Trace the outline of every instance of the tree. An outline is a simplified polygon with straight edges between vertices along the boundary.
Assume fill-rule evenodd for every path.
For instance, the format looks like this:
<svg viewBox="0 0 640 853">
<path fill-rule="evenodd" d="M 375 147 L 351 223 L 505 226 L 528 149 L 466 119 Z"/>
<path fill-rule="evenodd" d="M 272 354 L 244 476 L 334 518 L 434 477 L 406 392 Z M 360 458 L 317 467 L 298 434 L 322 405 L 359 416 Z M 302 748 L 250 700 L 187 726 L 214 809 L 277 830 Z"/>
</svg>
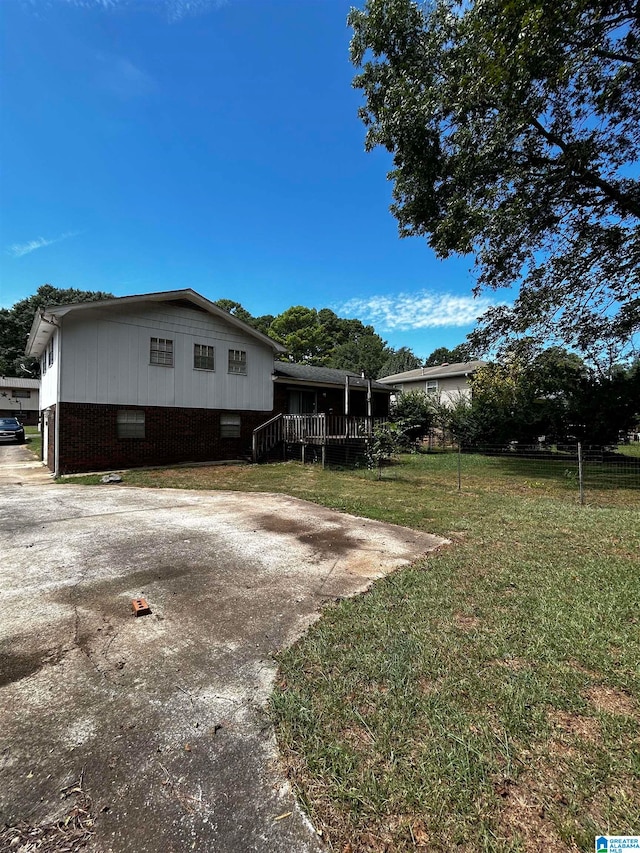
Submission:
<svg viewBox="0 0 640 853">
<path fill-rule="evenodd" d="M 367 378 L 376 378 L 379 374 L 382 366 L 390 355 L 383 339 L 374 332 L 362 334 L 336 347 L 327 361 L 328 366 L 338 369 L 349 370 L 364 374 Z"/>
<path fill-rule="evenodd" d="M 423 364 L 410 348 L 403 347 L 392 352 L 383 364 L 377 378 L 389 376 L 415 369 L 420 368 Z"/>
<path fill-rule="evenodd" d="M 434 417 L 434 407 L 428 395 L 424 391 L 414 390 L 399 394 L 392 408 L 392 421 L 398 424 L 409 443 L 414 443 L 427 434 L 433 425 Z"/>
<path fill-rule="evenodd" d="M 269 335 L 287 348 L 289 360 L 293 362 L 302 362 L 314 365 L 322 364 L 326 358 L 327 344 L 322 327 L 318 320 L 318 313 L 316 309 L 312 309 L 302 306 L 293 306 L 280 314 L 274 319 L 269 328 Z"/>
<path fill-rule="evenodd" d="M 58 289 L 49 284 L 41 285 L 35 294 L 16 303 L 9 309 L 0 309 L 0 374 L 10 376 L 30 376 L 39 377 L 40 369 L 37 360 L 24 356 L 28 336 L 35 314 L 39 309 L 49 306 L 112 298 L 112 294 L 100 291 L 86 291 L 75 289 Z"/>
<path fill-rule="evenodd" d="M 595 359 L 614 360 L 631 345 L 640 327 L 640 21 L 637 3 L 626 0 L 485 0 L 469 3 L 458 0 L 437 0 L 425 7 L 412 0 L 367 0 L 363 10 L 352 10 L 348 20 L 353 29 L 350 58 L 360 70 L 353 83 L 366 97 L 360 114 L 367 128 L 366 149 L 381 145 L 393 154 L 393 211 L 401 236 L 424 235 L 439 257 L 474 253 L 478 278 L 476 291 L 520 285 L 513 306 L 498 305 L 485 314 L 471 340 L 479 352 L 528 332 L 541 340 L 557 340 Z"/>
<path fill-rule="evenodd" d="M 470 346 L 467 344 L 461 344 L 451 349 L 440 347 L 435 349 L 425 361 L 424 367 L 438 366 L 445 363 L 450 364 L 465 362 L 469 361 L 471 358 Z"/>
<path fill-rule="evenodd" d="M 240 320 L 254 327 L 256 319 L 251 315 L 249 311 L 242 306 L 240 302 L 224 298 L 213 301 L 213 304 Z"/>
</svg>

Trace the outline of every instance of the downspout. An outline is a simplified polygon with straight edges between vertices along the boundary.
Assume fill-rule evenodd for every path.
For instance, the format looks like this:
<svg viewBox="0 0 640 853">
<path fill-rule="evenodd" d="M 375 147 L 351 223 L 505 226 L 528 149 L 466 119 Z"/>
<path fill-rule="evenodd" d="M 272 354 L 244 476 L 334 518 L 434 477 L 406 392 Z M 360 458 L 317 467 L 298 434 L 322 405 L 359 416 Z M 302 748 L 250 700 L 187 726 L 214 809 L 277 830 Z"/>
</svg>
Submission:
<svg viewBox="0 0 640 853">
<path fill-rule="evenodd" d="M 347 373 L 345 376 L 345 416 L 349 416 L 349 381 L 350 377 Z"/>
</svg>

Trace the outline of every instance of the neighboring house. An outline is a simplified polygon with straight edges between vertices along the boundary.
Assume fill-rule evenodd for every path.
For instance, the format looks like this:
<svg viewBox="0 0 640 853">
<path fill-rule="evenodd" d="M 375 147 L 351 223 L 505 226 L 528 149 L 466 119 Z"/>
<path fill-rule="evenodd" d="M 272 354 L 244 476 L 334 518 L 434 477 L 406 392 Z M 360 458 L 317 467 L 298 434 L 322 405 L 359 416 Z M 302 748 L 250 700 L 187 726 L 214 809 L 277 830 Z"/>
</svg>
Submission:
<svg viewBox="0 0 640 853">
<path fill-rule="evenodd" d="M 42 377 L 40 403 L 43 438 L 43 458 L 56 474 L 179 462 L 239 458 L 251 448 L 253 430 L 272 415 L 274 408 L 274 356 L 285 348 L 223 310 L 191 289 L 187 289 L 44 308 L 34 318 L 26 354 L 40 359 Z"/>
<path fill-rule="evenodd" d="M 419 390 L 438 398 L 442 404 L 452 404 L 461 399 L 471 400 L 471 390 L 470 379 L 476 370 L 487 363 L 480 359 L 463 363 L 445 364 L 435 367 L 424 367 L 385 377 L 377 381 L 401 392 Z"/>
<path fill-rule="evenodd" d="M 322 367 L 311 366 L 277 361 L 274 366 L 275 400 L 275 411 L 289 414 L 316 414 L 385 417 L 389 412 L 389 397 L 393 390 L 377 381 L 370 381 L 355 372 Z"/>
<path fill-rule="evenodd" d="M 39 421 L 40 406 L 39 401 L 39 393 L 40 383 L 38 379 L 5 377 L 0 376 L 0 417 L 14 416 L 18 418 L 23 424 L 32 425 L 37 425 Z"/>
</svg>

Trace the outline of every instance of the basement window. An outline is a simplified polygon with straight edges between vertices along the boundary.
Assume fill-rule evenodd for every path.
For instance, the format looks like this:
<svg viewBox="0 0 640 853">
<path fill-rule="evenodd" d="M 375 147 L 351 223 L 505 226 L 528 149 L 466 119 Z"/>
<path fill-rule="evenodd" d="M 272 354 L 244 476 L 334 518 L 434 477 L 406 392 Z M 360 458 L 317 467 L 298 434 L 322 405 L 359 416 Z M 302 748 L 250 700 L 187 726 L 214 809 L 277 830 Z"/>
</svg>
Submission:
<svg viewBox="0 0 640 853">
<path fill-rule="evenodd" d="M 120 438 L 145 438 L 145 412 L 140 410 L 119 410 L 117 413 L 117 436 Z"/>
<path fill-rule="evenodd" d="M 150 343 L 150 363 L 152 364 L 173 367 L 174 362 L 173 349 L 173 340 L 152 337 Z"/>
<path fill-rule="evenodd" d="M 220 415 L 220 438 L 239 438 L 241 435 L 241 420 L 240 415 L 235 415 L 231 414 L 227 415 Z"/>
</svg>

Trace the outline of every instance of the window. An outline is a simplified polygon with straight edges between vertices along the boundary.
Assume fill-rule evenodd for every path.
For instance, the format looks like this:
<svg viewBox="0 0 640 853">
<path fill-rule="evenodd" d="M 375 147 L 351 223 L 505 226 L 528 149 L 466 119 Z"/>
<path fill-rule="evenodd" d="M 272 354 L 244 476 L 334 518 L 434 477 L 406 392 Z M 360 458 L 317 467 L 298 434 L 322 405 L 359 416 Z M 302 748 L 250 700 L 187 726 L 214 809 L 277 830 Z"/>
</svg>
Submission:
<svg viewBox="0 0 640 853">
<path fill-rule="evenodd" d="M 48 365 L 50 366 L 53 364 L 54 360 L 54 341 L 53 337 L 52 337 L 49 344 L 48 351 Z"/>
<path fill-rule="evenodd" d="M 47 360 L 46 351 L 41 360 L 41 375 L 45 375 L 47 371 Z"/>
<path fill-rule="evenodd" d="M 206 345 L 194 344 L 194 369 L 213 371 L 215 369 L 214 364 L 214 347 Z"/>
<path fill-rule="evenodd" d="M 138 410 L 119 410 L 117 413 L 117 436 L 120 438 L 145 438 L 145 412 Z"/>
<path fill-rule="evenodd" d="M 239 415 L 229 414 L 231 415 L 220 415 L 220 438 L 239 438 L 241 434 L 241 419 Z"/>
<path fill-rule="evenodd" d="M 23 398 L 27 399 L 30 398 L 31 394 L 30 390 L 18 389 L 12 391 L 12 398 Z"/>
<path fill-rule="evenodd" d="M 173 367 L 173 340 L 169 339 L 157 338 L 152 337 L 150 345 L 150 363 L 153 364 Z"/>
<path fill-rule="evenodd" d="M 240 350 L 230 349 L 228 359 L 228 372 L 236 374 L 247 374 L 247 356 L 246 351 Z"/>
<path fill-rule="evenodd" d="M 438 390 L 438 380 L 426 380 L 426 394 L 436 394 Z"/>
</svg>

